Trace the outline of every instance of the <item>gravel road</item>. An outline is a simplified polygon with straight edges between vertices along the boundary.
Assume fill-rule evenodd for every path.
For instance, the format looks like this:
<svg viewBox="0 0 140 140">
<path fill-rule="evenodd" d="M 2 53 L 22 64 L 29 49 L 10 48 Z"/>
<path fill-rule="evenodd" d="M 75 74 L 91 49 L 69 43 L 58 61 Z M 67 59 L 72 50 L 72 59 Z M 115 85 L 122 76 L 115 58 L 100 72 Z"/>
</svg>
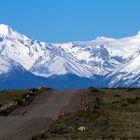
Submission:
<svg viewBox="0 0 140 140">
<path fill-rule="evenodd" d="M 80 104 L 82 95 L 82 91 L 78 89 L 67 89 L 63 90 L 60 90 L 46 91 L 38 95 L 35 99 L 30 105 L 23 107 L 21 107 L 14 111 L 7 117 L 0 117 L 0 140 L 26 140 L 33 135 L 37 134 L 41 131 L 47 128 L 47 127 L 53 118 L 57 117 L 60 113 L 69 112 L 70 112 L 76 109 Z"/>
</svg>

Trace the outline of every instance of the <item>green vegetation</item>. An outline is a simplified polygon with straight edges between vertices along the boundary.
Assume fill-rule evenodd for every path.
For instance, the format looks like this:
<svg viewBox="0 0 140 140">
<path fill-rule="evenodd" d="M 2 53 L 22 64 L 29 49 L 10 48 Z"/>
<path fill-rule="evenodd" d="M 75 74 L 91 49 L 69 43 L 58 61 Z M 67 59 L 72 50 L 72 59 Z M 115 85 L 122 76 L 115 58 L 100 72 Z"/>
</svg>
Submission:
<svg viewBox="0 0 140 140">
<path fill-rule="evenodd" d="M 59 116 L 56 120 L 52 122 L 48 128 L 40 134 L 31 138 L 33 140 L 89 140 L 129 140 L 127 139 L 134 140 L 139 140 L 140 138 L 140 89 L 99 89 L 91 88 L 87 90 L 84 90 L 84 93 L 83 98 L 81 102 L 81 105 L 77 111 Z M 85 131 L 80 130 L 79 128 L 85 128 Z"/>
</svg>

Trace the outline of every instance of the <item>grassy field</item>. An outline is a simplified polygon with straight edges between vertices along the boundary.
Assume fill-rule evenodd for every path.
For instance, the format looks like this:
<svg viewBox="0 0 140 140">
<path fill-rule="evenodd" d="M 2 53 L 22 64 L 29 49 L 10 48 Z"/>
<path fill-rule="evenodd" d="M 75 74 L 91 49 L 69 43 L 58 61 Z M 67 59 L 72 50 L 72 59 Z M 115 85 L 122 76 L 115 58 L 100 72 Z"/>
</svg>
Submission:
<svg viewBox="0 0 140 140">
<path fill-rule="evenodd" d="M 77 111 L 72 113 L 61 115 L 59 118 L 52 122 L 48 129 L 43 131 L 42 133 L 38 135 L 31 138 L 33 140 L 89 140 L 140 140 L 140 89 L 97 89 L 91 88 L 83 91 L 84 93 L 83 98 L 81 102 L 81 105 Z M 77 129 L 82 126 L 85 130 Z"/>
</svg>

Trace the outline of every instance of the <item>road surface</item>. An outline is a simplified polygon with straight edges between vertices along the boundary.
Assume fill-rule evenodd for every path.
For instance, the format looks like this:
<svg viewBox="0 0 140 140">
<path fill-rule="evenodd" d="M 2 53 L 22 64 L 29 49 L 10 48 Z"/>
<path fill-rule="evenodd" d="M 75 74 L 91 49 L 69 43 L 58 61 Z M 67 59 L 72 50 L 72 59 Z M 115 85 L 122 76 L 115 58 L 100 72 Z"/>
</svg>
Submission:
<svg viewBox="0 0 140 140">
<path fill-rule="evenodd" d="M 38 95 L 35 99 L 30 105 L 23 107 L 19 108 L 11 113 L 8 117 L 0 117 L 0 140 L 27 140 L 32 136 L 39 133 L 40 132 L 45 129 L 46 129 L 52 119 L 56 117 L 61 113 L 73 111 L 75 109 L 80 105 L 82 95 L 82 91 L 77 89 L 69 89 L 65 90 L 46 91 Z"/>
</svg>

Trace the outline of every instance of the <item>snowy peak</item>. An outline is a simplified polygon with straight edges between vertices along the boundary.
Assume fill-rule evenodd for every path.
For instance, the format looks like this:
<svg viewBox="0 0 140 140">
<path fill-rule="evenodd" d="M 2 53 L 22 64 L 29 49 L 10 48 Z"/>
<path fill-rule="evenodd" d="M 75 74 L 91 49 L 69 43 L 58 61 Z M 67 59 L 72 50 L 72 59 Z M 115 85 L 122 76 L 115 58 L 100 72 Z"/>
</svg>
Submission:
<svg viewBox="0 0 140 140">
<path fill-rule="evenodd" d="M 6 38 L 7 40 L 5 41 L 10 40 L 8 39 L 15 41 L 13 40 L 17 41 L 15 40 L 20 40 L 24 42 L 24 41 L 31 40 L 26 36 L 25 35 L 18 33 L 20 32 L 15 31 L 7 25 L 1 24 L 0 25 L 0 37 L 2 38 Z"/>
<path fill-rule="evenodd" d="M 0 27 L 0 74 L 5 73 L 14 68 L 18 67 L 18 66 L 35 75 L 45 77 L 50 77 L 55 75 L 60 76 L 68 74 L 72 74 L 80 77 L 89 78 L 94 80 L 96 76 L 107 78 L 113 83 L 111 86 L 116 82 L 113 80 L 117 80 L 117 86 L 119 81 L 122 79 L 132 79 L 131 73 L 140 74 L 139 65 L 140 67 L 140 57 L 139 53 L 140 49 L 140 30 L 137 35 L 120 39 L 109 38 L 103 37 L 98 37 L 97 39 L 89 41 L 74 42 L 60 43 L 48 43 L 42 42 L 28 38 L 28 37 L 13 30 L 7 25 L 1 24 Z M 135 79 L 135 77 L 132 78 Z"/>
<path fill-rule="evenodd" d="M 0 24 L 0 34 L 6 36 L 11 34 L 12 30 L 9 26 L 2 24 Z"/>
</svg>

